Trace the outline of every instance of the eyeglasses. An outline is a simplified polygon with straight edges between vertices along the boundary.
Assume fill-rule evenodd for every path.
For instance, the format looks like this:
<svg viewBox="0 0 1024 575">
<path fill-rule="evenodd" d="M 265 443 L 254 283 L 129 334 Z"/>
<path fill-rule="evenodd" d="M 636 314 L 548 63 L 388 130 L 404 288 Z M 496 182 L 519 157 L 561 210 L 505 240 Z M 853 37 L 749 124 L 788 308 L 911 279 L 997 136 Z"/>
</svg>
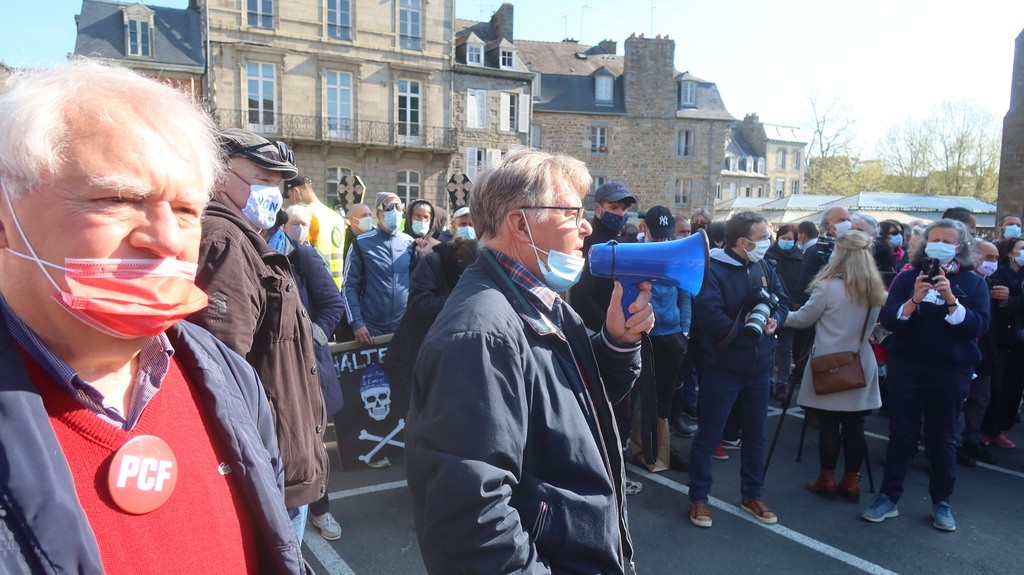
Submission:
<svg viewBox="0 0 1024 575">
<path fill-rule="evenodd" d="M 585 208 L 581 206 L 580 207 L 566 206 L 520 206 L 520 209 L 551 210 L 558 210 L 562 211 L 564 216 L 568 218 L 574 218 L 577 227 L 581 226 L 585 217 Z"/>
<path fill-rule="evenodd" d="M 268 146 L 267 142 L 245 147 L 235 147 L 236 151 L 231 154 L 252 155 L 261 156 L 270 155 L 273 160 L 281 162 L 285 162 L 294 165 L 294 155 L 293 151 L 289 149 L 285 143 L 277 140 L 274 144 L 277 149 L 271 150 L 264 150 Z"/>
<path fill-rule="evenodd" d="M 393 202 L 391 203 L 383 204 L 380 209 L 385 212 L 396 211 L 394 210 L 403 211 L 405 206 L 398 202 Z"/>
<path fill-rule="evenodd" d="M 276 141 L 275 144 L 281 159 L 286 162 L 294 165 L 294 155 L 293 151 L 289 149 L 285 143 L 281 141 Z"/>
</svg>

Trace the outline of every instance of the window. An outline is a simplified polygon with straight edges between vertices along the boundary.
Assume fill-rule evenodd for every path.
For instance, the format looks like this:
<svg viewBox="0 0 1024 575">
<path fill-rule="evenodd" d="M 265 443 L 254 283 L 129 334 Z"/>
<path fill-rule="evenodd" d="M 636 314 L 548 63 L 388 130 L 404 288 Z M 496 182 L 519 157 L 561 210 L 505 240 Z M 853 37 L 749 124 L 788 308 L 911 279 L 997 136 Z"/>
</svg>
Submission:
<svg viewBox="0 0 1024 575">
<path fill-rule="evenodd" d="M 785 179 L 776 179 L 775 185 L 776 191 L 776 197 L 781 198 L 785 196 Z"/>
<path fill-rule="evenodd" d="M 247 21 L 249 26 L 269 29 L 273 29 L 273 0 L 247 0 Z"/>
<path fill-rule="evenodd" d="M 797 171 L 801 169 L 801 152 L 796 150 L 793 154 L 793 169 Z"/>
<path fill-rule="evenodd" d="M 722 198 L 722 184 L 717 182 L 716 187 L 716 200 L 721 200 Z"/>
<path fill-rule="evenodd" d="M 613 101 L 613 78 L 610 76 L 597 76 L 595 79 L 595 100 L 598 105 L 612 105 Z"/>
<path fill-rule="evenodd" d="M 152 57 L 151 47 L 150 24 L 148 20 L 129 19 L 128 22 L 128 55 L 142 57 Z"/>
<path fill-rule="evenodd" d="M 347 40 L 351 40 L 351 9 L 350 0 L 327 0 L 327 27 L 329 36 L 336 39 Z"/>
<path fill-rule="evenodd" d="M 683 81 L 679 83 L 679 88 L 678 105 L 680 108 L 685 107 L 696 107 L 696 101 L 697 83 L 693 81 Z"/>
<path fill-rule="evenodd" d="M 607 128 L 605 127 L 592 126 L 591 129 L 590 139 L 591 145 L 591 153 L 600 153 L 602 154 L 607 153 Z"/>
<path fill-rule="evenodd" d="M 608 181 L 608 176 L 605 174 L 591 174 L 592 178 L 592 184 L 586 196 L 584 197 L 582 205 L 586 208 L 592 210 L 596 200 L 596 189 Z"/>
<path fill-rule="evenodd" d="M 786 169 L 786 163 L 787 155 L 786 150 L 782 149 L 777 151 L 777 169 Z"/>
<path fill-rule="evenodd" d="M 799 180 L 795 180 L 791 182 L 791 195 L 796 195 L 800 193 L 800 182 Z"/>
<path fill-rule="evenodd" d="M 679 130 L 677 137 L 677 155 L 680 157 L 692 157 L 694 152 L 693 148 L 694 134 L 692 130 Z"/>
<path fill-rule="evenodd" d="M 483 46 L 479 45 L 467 45 L 466 60 L 467 64 L 475 66 L 483 66 Z"/>
<path fill-rule="evenodd" d="M 500 159 L 503 152 L 499 149 L 488 149 L 472 147 L 467 148 L 466 159 L 466 175 L 472 180 L 487 167 L 497 163 Z"/>
<path fill-rule="evenodd" d="M 761 157 L 758 157 L 756 163 L 757 172 L 761 174 L 766 174 L 766 165 L 765 158 Z"/>
<path fill-rule="evenodd" d="M 409 206 L 413 200 L 420 197 L 420 173 L 413 171 L 399 171 L 397 175 L 397 194 L 401 199 L 405 206 Z"/>
<path fill-rule="evenodd" d="M 752 197 L 752 187 L 750 186 L 746 186 L 744 196 L 748 198 Z"/>
<path fill-rule="evenodd" d="M 330 206 L 336 206 L 340 201 L 337 188 L 340 182 L 342 177 L 353 175 L 352 169 L 343 167 L 332 167 L 326 169 L 326 191 L 325 196 L 327 201 L 325 203 Z"/>
<path fill-rule="evenodd" d="M 273 64 L 256 62 L 246 62 L 246 79 L 248 107 L 247 129 L 253 132 L 267 134 L 275 133 L 275 72 Z"/>
<path fill-rule="evenodd" d="M 757 197 L 761 198 L 765 197 L 765 193 L 764 188 L 763 186 L 758 186 L 757 189 Z"/>
<path fill-rule="evenodd" d="M 504 69 L 510 69 L 515 67 L 514 62 L 515 58 L 515 54 L 514 50 L 502 48 L 500 51 L 500 67 Z"/>
<path fill-rule="evenodd" d="M 531 127 L 530 146 L 537 148 L 540 148 L 541 140 L 541 125 L 533 125 Z"/>
<path fill-rule="evenodd" d="M 530 104 L 529 97 L 524 94 L 506 93 L 502 92 L 501 96 L 499 116 L 499 126 L 501 131 L 509 131 L 525 133 L 528 129 L 529 125 L 529 110 Z"/>
<path fill-rule="evenodd" d="M 542 88 L 542 74 L 538 72 L 534 74 L 533 84 L 531 89 L 532 93 L 533 101 L 538 102 L 541 100 Z"/>
<path fill-rule="evenodd" d="M 688 178 L 677 178 L 676 181 L 674 201 L 676 205 L 686 205 L 689 203 L 689 199 L 692 186 L 692 179 Z"/>
<path fill-rule="evenodd" d="M 731 199 L 737 197 L 736 194 L 736 183 L 734 182 L 730 182 L 729 185 L 729 198 L 726 199 Z"/>
<path fill-rule="evenodd" d="M 328 71 L 326 77 L 327 105 L 327 121 L 328 135 L 330 139 L 350 140 L 352 136 L 352 74 Z"/>
<path fill-rule="evenodd" d="M 725 157 L 726 167 L 726 171 L 736 171 L 737 167 L 737 158 L 733 157 Z"/>
<path fill-rule="evenodd" d="M 399 21 L 400 46 L 403 48 L 417 50 L 421 48 L 421 25 L 420 0 L 400 0 Z"/>
<path fill-rule="evenodd" d="M 420 145 L 420 83 L 416 81 L 404 80 L 398 80 L 398 127 L 399 145 Z"/>
<path fill-rule="evenodd" d="M 486 90 L 467 89 L 466 114 L 466 127 L 479 129 L 486 128 L 486 118 L 487 112 L 486 108 L 487 94 Z"/>
</svg>

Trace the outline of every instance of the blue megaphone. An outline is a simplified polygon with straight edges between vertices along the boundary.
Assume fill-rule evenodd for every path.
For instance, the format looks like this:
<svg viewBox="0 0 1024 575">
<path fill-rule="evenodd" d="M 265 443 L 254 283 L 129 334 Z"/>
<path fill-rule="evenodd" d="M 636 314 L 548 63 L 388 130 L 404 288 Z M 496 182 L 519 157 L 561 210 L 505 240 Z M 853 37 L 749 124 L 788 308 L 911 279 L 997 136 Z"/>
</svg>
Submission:
<svg viewBox="0 0 1024 575">
<path fill-rule="evenodd" d="M 622 305 L 625 317 L 630 317 L 629 306 L 639 295 L 637 284 L 646 281 L 665 283 L 679 287 L 696 296 L 701 292 L 709 260 L 708 241 L 703 229 L 687 238 L 663 242 L 621 244 L 613 240 L 603 244 L 596 244 L 591 247 L 588 258 L 591 274 L 596 277 L 611 278 L 619 281 L 623 287 Z"/>
</svg>

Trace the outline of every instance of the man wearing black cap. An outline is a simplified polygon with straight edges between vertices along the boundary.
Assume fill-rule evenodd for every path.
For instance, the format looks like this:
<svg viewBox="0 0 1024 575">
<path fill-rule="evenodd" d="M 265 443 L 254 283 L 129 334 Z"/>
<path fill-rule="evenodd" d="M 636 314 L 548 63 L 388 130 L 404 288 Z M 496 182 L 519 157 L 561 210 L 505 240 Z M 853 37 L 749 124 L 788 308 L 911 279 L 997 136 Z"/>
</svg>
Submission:
<svg viewBox="0 0 1024 575">
<path fill-rule="evenodd" d="M 589 257 L 589 250 L 592 245 L 605 243 L 619 237 L 620 232 L 628 220 L 627 210 L 635 204 L 637 200 L 622 183 L 612 181 L 605 183 L 598 187 L 595 193 L 594 216 L 591 222 L 593 233 L 584 239 L 583 253 L 585 258 Z M 585 266 L 579 282 L 570 290 L 570 299 L 572 307 L 581 317 L 588 328 L 597 332 L 604 323 L 614 284 L 613 279 L 603 278 L 594 278 L 589 271 L 589 266 Z"/>
<path fill-rule="evenodd" d="M 286 257 L 269 246 L 259 232 L 272 226 L 282 202 L 281 181 L 297 177 L 290 150 L 282 143 L 272 143 L 258 135 L 238 129 L 220 131 L 221 144 L 228 157 L 227 176 L 216 185 L 202 221 L 202 235 L 196 284 L 209 295 L 209 307 L 189 317 L 247 360 L 259 376 L 270 403 L 279 432 L 278 440 L 285 469 L 285 502 L 301 543 L 308 503 L 318 500 L 326 490 L 327 456 L 322 440 L 326 424 L 326 413 L 320 389 L 310 321 L 300 299 Z"/>
</svg>

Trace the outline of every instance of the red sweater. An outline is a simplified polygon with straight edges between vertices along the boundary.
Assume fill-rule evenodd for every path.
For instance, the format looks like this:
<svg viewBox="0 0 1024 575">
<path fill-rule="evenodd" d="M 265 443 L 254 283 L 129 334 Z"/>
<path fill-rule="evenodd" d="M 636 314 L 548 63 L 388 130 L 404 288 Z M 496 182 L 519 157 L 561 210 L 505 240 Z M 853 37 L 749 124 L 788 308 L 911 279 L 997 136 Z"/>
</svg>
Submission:
<svg viewBox="0 0 1024 575">
<path fill-rule="evenodd" d="M 217 467 L 229 459 L 212 418 L 202 407 L 196 390 L 185 377 L 177 360 L 173 360 L 159 391 L 151 401 L 134 429 L 125 431 L 102 420 L 61 389 L 27 353 L 23 353 L 31 378 L 41 395 L 55 433 L 71 470 L 78 498 L 96 537 L 105 571 L 110 574 L 130 574 L 147 573 L 187 574 L 213 571 L 226 574 L 259 572 L 258 530 L 249 511 L 244 493 L 235 478 L 240 469 L 222 476 Z M 157 436 L 168 444 L 176 457 L 178 472 L 177 484 L 167 502 L 147 515 L 133 515 L 122 511 L 114 504 L 107 486 L 107 476 L 113 454 L 130 439 L 143 435 Z"/>
</svg>

